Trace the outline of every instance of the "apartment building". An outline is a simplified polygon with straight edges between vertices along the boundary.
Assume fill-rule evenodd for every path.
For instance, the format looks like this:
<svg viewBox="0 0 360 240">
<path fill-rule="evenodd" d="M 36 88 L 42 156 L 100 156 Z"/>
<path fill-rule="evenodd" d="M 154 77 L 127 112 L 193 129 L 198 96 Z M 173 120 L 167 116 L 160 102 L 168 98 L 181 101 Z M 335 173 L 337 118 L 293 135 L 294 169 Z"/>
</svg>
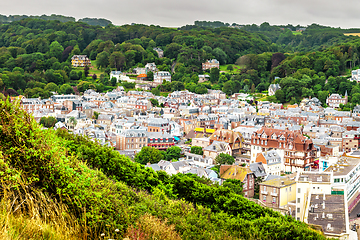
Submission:
<svg viewBox="0 0 360 240">
<path fill-rule="evenodd" d="M 313 164 L 315 159 L 315 152 L 316 150 L 313 144 L 312 140 L 302 135 L 303 134 L 299 131 L 286 130 L 263 127 L 262 128 L 253 133 L 251 140 L 251 163 L 256 161 L 257 154 L 266 151 L 272 150 L 276 150 L 281 158 L 284 165 L 284 171 L 289 172 L 302 171 L 309 170 Z"/>
<path fill-rule="evenodd" d="M 270 180 L 259 183 L 260 188 L 259 199 L 267 206 L 271 208 L 284 208 L 288 206 L 289 202 L 295 201 L 296 197 L 296 184 L 295 180 L 293 180 L 286 178 L 275 178 Z"/>
<path fill-rule="evenodd" d="M 140 151 L 142 147 L 147 146 L 148 140 L 147 132 L 146 129 L 129 129 L 124 131 L 120 134 L 116 136 L 116 149 L 119 150 L 129 150 Z"/>
</svg>

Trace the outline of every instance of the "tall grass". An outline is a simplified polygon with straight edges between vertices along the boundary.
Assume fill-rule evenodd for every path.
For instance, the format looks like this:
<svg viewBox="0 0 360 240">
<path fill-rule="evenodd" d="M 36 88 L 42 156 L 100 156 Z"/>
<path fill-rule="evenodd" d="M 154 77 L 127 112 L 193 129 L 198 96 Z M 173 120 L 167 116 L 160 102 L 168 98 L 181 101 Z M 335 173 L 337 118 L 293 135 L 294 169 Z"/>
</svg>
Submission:
<svg viewBox="0 0 360 240">
<path fill-rule="evenodd" d="M 86 239 L 86 232 L 84 227 L 81 227 L 73 216 L 69 214 L 66 205 L 60 203 L 39 191 L 34 190 L 27 186 L 22 182 L 12 186 L 7 183 L 2 182 L 1 184 L 0 219 L 0 239 L 8 240 L 17 239 L 42 239 L 47 240 Z"/>
</svg>

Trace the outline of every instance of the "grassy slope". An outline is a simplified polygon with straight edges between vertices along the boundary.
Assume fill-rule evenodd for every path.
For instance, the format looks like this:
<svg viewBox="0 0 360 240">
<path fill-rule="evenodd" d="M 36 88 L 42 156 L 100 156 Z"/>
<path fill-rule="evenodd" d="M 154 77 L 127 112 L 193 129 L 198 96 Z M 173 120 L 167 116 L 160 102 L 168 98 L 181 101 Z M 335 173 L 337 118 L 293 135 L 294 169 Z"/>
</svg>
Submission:
<svg viewBox="0 0 360 240">
<path fill-rule="evenodd" d="M 42 221 L 52 223 L 56 219 L 66 216 L 72 216 L 76 218 L 81 227 L 80 232 L 86 232 L 89 239 L 99 238 L 100 233 L 105 233 L 109 237 L 114 238 L 114 229 L 119 229 L 118 235 L 122 237 L 129 236 L 135 229 L 142 229 L 145 224 L 144 215 L 156 219 L 162 223 L 156 227 L 163 226 L 163 233 L 174 226 L 173 235 L 179 234 L 183 239 L 262 239 L 266 238 L 281 239 L 322 239 L 323 237 L 299 222 L 294 221 L 290 222 L 287 218 L 263 217 L 251 221 L 243 219 L 240 215 L 236 217 L 223 212 L 213 213 L 210 209 L 199 205 L 195 206 L 183 200 L 169 200 L 161 189 L 155 189 L 153 194 L 136 190 L 121 182 L 115 181 L 113 177 L 105 175 L 102 171 L 91 169 L 64 146 L 64 141 L 51 130 L 43 131 L 34 120 L 16 106 L 9 103 L 0 101 L 0 173 L 2 177 L 2 186 L 7 186 L 11 189 L 19 189 L 22 183 L 29 192 L 40 192 L 33 197 L 40 200 L 42 195 L 49 200 L 44 202 L 60 201 L 67 206 L 60 213 L 48 214 L 47 208 L 43 207 L 33 209 L 45 209 L 37 214 Z M 32 216 L 28 208 L 23 208 L 23 217 Z M 18 191 L 17 196 L 27 196 L 26 191 Z M 5 192 L 1 189 L 0 193 L 3 197 Z M 156 232 L 150 226 L 150 232 Z M 47 218 L 54 215 L 53 219 Z M 9 234 L 8 230 L 4 231 Z M 14 208 L 12 212 L 16 212 Z"/>
</svg>

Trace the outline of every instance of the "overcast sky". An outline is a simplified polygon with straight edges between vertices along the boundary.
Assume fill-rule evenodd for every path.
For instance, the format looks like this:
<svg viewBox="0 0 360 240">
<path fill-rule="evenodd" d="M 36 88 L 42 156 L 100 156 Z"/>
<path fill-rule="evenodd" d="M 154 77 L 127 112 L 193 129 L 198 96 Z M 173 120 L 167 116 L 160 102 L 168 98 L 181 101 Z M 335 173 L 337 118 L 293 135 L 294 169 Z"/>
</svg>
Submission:
<svg viewBox="0 0 360 240">
<path fill-rule="evenodd" d="M 289 24 L 309 25 L 313 23 L 329 26 L 347 28 L 360 28 L 360 1 L 354 0 L 343 1 L 337 0 L 332 0 L 328 1 L 322 0 L 251 0 L 182 0 L 178 1 L 162 0 L 150 0 L 146 1 L 142 0 L 0 0 L 0 14 L 5 15 L 45 15 L 57 14 L 74 17 L 77 19 L 86 17 L 95 18 L 103 18 L 108 19 L 116 25 L 121 25 L 129 23 L 141 23 L 149 25 L 151 24 L 172 27 L 176 27 L 191 24 L 196 20 L 219 21 L 231 23 L 246 24 L 268 22 L 272 25 Z"/>
</svg>

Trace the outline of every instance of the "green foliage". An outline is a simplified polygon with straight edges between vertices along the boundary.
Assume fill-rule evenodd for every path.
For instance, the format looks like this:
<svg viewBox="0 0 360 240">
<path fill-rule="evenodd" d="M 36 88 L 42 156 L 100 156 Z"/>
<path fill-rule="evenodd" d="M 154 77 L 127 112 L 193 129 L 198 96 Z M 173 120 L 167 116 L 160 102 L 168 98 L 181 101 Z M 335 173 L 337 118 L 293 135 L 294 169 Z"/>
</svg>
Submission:
<svg viewBox="0 0 360 240">
<path fill-rule="evenodd" d="M 166 160 L 169 161 L 174 160 L 172 159 L 178 160 L 180 157 L 181 152 L 181 148 L 177 146 L 173 146 L 171 147 L 166 150 L 165 157 Z"/>
<path fill-rule="evenodd" d="M 159 106 L 159 103 L 157 99 L 151 98 L 149 99 L 152 105 L 152 106 L 156 107 Z"/>
<path fill-rule="evenodd" d="M 98 119 L 98 117 L 100 113 L 95 111 L 93 113 L 93 119 Z"/>
<path fill-rule="evenodd" d="M 224 187 L 227 188 L 231 189 L 233 192 L 239 195 L 243 195 L 243 184 L 240 180 L 234 179 L 227 179 L 223 184 Z"/>
<path fill-rule="evenodd" d="M 59 92 L 63 94 L 74 94 L 74 91 L 72 87 L 68 84 L 63 84 L 60 88 Z"/>
<path fill-rule="evenodd" d="M 43 117 L 41 118 L 39 123 L 45 127 L 48 128 L 54 127 L 57 122 L 56 118 L 49 116 L 51 117 Z"/>
<path fill-rule="evenodd" d="M 215 158 L 215 162 L 217 165 L 221 165 L 225 164 L 227 165 L 231 165 L 236 162 L 235 161 L 234 157 L 232 157 L 232 156 L 228 154 L 221 153 Z"/>
<path fill-rule="evenodd" d="M 217 68 L 212 68 L 210 71 L 210 79 L 211 83 L 214 83 L 218 81 L 219 80 L 219 76 L 220 70 Z"/>
<path fill-rule="evenodd" d="M 199 155 L 203 155 L 203 148 L 198 146 L 192 146 L 190 150 L 190 153 L 198 154 Z"/>
<path fill-rule="evenodd" d="M 136 154 L 134 161 L 144 165 L 148 163 L 156 163 L 164 159 L 164 154 L 159 150 L 153 147 L 149 147 L 145 146 L 145 148 L 144 146 L 138 154 Z"/>
</svg>

